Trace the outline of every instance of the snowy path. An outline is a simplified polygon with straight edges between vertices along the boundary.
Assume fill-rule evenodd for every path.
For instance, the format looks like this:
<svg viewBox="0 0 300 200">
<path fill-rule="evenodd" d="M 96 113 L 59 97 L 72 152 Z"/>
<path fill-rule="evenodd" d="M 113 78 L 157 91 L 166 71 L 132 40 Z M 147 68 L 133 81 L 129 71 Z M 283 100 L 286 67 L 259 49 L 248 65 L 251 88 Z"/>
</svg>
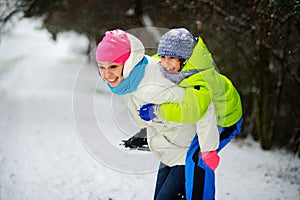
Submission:
<svg viewBox="0 0 300 200">
<path fill-rule="evenodd" d="M 38 22 L 23 20 L 9 36 L 3 36 L 0 45 L 0 174 L 0 200 L 17 200 L 21 199 L 36 200 L 71 199 L 90 200 L 97 199 L 130 200 L 151 199 L 154 188 L 157 162 L 150 154 L 139 154 L 124 152 L 116 148 L 110 148 L 121 138 L 127 138 L 130 133 L 138 130 L 127 116 L 127 111 L 120 106 L 121 112 L 117 114 L 115 110 L 111 111 L 111 103 L 115 106 L 119 105 L 117 99 L 106 92 L 95 92 L 95 87 L 89 87 L 91 82 L 95 82 L 96 76 L 79 78 L 78 72 L 84 66 L 94 74 L 95 69 L 92 64 L 88 65 L 77 51 L 86 45 L 86 39 L 72 34 L 66 34 L 59 37 L 58 42 L 51 41 L 50 36 L 46 31 L 33 29 L 38 26 Z M 221 155 L 222 162 L 217 170 L 217 199 L 227 200 L 241 199 L 245 200 L 260 199 L 299 199 L 300 193 L 299 159 L 282 152 L 265 152 L 259 149 L 258 145 L 250 141 L 244 141 L 240 143 L 233 143 L 224 150 Z M 91 95 L 96 103 L 90 106 L 94 108 L 94 113 L 89 113 L 89 104 L 85 108 L 85 102 L 89 102 Z M 95 118 L 103 134 L 95 135 L 93 122 Z M 107 134 L 110 129 L 111 133 L 117 132 L 120 128 L 125 129 L 125 133 Z M 92 134 L 81 132 L 89 129 Z M 99 84 L 96 89 L 101 90 Z"/>
</svg>

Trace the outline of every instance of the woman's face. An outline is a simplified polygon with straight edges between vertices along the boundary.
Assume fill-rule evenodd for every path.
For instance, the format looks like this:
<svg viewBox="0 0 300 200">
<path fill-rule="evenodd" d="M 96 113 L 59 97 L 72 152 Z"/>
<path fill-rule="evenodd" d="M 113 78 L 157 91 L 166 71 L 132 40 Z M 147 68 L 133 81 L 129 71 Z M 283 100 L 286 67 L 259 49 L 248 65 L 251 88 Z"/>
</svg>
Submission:
<svg viewBox="0 0 300 200">
<path fill-rule="evenodd" d="M 177 58 L 172 57 L 168 56 L 161 56 L 161 60 L 160 62 L 161 64 L 168 73 L 172 73 L 172 74 L 177 72 L 180 71 L 181 65 L 180 60 Z"/>
<path fill-rule="evenodd" d="M 124 65 L 119 63 L 103 62 L 99 62 L 98 65 L 98 69 L 101 76 L 111 87 L 115 87 L 119 85 L 122 80 L 124 79 L 122 73 L 122 72 Z"/>
</svg>

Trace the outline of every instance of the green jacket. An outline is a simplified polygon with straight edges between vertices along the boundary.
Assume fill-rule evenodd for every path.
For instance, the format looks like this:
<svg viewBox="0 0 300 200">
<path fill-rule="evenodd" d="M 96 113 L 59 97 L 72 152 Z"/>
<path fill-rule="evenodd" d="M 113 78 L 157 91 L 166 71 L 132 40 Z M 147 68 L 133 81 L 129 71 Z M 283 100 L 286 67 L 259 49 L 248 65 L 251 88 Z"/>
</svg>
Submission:
<svg viewBox="0 0 300 200">
<path fill-rule="evenodd" d="M 215 106 L 215 111 L 217 118 L 217 125 L 223 127 L 228 127 L 236 123 L 242 116 L 242 106 L 239 94 L 229 79 L 215 70 L 214 62 L 212 57 L 200 36 L 198 42 L 190 58 L 182 69 L 181 71 L 185 71 L 193 69 L 199 69 L 201 71 L 185 79 L 179 83 L 180 86 L 186 88 L 184 99 L 182 104 L 174 104 L 170 103 L 160 105 L 160 117 L 167 121 L 189 123 L 196 123 L 205 113 L 208 106 L 212 100 Z M 210 95 L 206 95 L 208 91 Z"/>
</svg>

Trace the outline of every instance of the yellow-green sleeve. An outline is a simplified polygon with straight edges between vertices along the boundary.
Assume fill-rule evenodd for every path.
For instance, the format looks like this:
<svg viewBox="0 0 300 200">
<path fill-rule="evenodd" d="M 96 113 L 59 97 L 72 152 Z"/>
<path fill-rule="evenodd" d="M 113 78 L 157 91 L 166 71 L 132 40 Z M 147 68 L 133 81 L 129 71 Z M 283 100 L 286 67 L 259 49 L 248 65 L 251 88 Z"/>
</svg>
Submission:
<svg viewBox="0 0 300 200">
<path fill-rule="evenodd" d="M 160 107 L 159 117 L 160 117 L 166 121 L 175 122 L 180 122 L 189 124 L 193 124 L 197 122 L 205 113 L 211 101 L 210 95 L 208 89 L 205 87 L 201 87 L 197 89 L 196 89 L 192 87 L 189 87 L 185 89 L 185 93 L 183 98 L 183 102 L 180 104 L 169 103 L 163 104 Z"/>
</svg>

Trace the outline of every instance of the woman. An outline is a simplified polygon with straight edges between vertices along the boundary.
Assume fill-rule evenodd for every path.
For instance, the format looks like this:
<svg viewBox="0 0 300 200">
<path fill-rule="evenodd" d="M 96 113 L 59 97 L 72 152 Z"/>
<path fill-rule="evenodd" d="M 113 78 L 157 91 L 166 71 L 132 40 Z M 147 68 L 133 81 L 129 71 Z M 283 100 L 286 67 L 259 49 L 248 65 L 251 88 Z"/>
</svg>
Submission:
<svg viewBox="0 0 300 200">
<path fill-rule="evenodd" d="M 98 45 L 96 52 L 96 58 L 98 65 L 100 75 L 106 82 L 108 87 L 113 93 L 124 96 L 127 100 L 127 104 L 132 114 L 141 125 L 147 127 L 147 140 L 151 151 L 160 159 L 161 163 L 158 174 L 154 198 L 158 200 L 164 199 L 181 199 L 185 197 L 185 162 L 188 149 L 196 133 L 196 128 L 195 124 L 168 123 L 158 118 L 145 122 L 139 118 L 139 110 L 141 105 L 151 103 L 155 104 L 172 103 L 181 103 L 185 92 L 191 92 L 191 88 L 184 89 L 179 87 L 174 83 L 163 77 L 158 64 L 158 60 L 144 55 L 145 50 L 141 42 L 134 36 L 121 30 L 114 30 L 106 33 L 104 38 Z M 205 104 L 201 105 L 201 114 L 203 118 L 210 118 L 215 112 L 207 112 L 211 102 L 209 93 L 207 89 L 202 89 L 199 95 L 206 99 Z"/>
</svg>

